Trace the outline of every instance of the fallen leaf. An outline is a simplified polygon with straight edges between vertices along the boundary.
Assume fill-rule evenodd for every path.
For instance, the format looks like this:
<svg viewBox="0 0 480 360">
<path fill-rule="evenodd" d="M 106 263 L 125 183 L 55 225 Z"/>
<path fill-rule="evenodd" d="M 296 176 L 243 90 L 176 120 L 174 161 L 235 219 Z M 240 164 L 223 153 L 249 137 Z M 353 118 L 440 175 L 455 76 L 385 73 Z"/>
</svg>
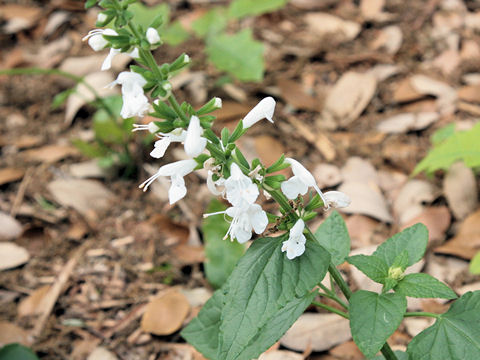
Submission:
<svg viewBox="0 0 480 360">
<path fill-rule="evenodd" d="M 107 209 L 114 198 L 114 195 L 105 186 L 98 182 L 91 180 L 76 179 L 64 180 L 63 179 L 50 182 L 47 186 L 48 189 L 53 196 L 55 200 L 63 206 L 71 207 L 80 212 L 81 214 L 86 215 L 91 211 L 101 211 Z"/>
<path fill-rule="evenodd" d="M 368 20 L 373 20 L 382 14 L 383 8 L 385 4 L 385 0 L 361 0 L 360 5 L 360 11 L 363 17 Z"/>
<path fill-rule="evenodd" d="M 468 85 L 480 85 L 480 73 L 469 73 L 462 76 L 462 81 Z"/>
<path fill-rule="evenodd" d="M 480 85 L 469 85 L 471 86 L 466 86 L 459 89 L 457 93 L 459 99 L 469 102 L 478 103 L 480 103 Z"/>
<path fill-rule="evenodd" d="M 395 115 L 384 120 L 378 124 L 377 129 L 381 132 L 395 134 L 403 133 L 414 130 L 420 130 L 424 129 L 439 119 L 439 114 L 435 112 L 420 112 L 418 113 L 404 113 Z"/>
<path fill-rule="evenodd" d="M 477 62 L 480 57 L 480 46 L 476 40 L 472 40 L 466 39 L 462 41 L 462 45 L 460 53 L 460 58 L 463 60 L 472 61 L 472 60 Z"/>
<path fill-rule="evenodd" d="M 410 78 L 410 82 L 412 86 L 415 90 L 421 94 L 435 96 L 437 99 L 437 103 L 438 109 L 441 114 L 448 114 L 452 113 L 455 109 L 455 103 L 457 99 L 457 93 L 452 87 L 445 83 L 431 78 L 423 75 L 415 75 Z"/>
<path fill-rule="evenodd" d="M 19 138 L 12 139 L 12 145 L 19 149 L 23 149 L 28 148 L 39 145 L 43 142 L 43 137 L 38 135 L 33 135 L 25 134 L 18 137 Z"/>
<path fill-rule="evenodd" d="M 239 120 L 243 118 L 253 107 L 248 105 L 230 101 L 222 101 L 222 108 L 215 111 L 211 114 L 217 117 L 217 121 L 222 121 Z"/>
<path fill-rule="evenodd" d="M 45 306 L 44 300 L 46 296 L 50 289 L 50 285 L 46 285 L 39 288 L 32 292 L 29 296 L 25 298 L 19 303 L 17 311 L 19 317 L 21 317 L 33 315 L 37 315 L 42 313 Z"/>
<path fill-rule="evenodd" d="M 0 241 L 7 241 L 12 240 L 18 237 L 23 232 L 22 226 L 16 219 L 5 213 L 0 212 Z"/>
<path fill-rule="evenodd" d="M 393 95 L 393 101 L 400 103 L 414 101 L 424 98 L 426 95 L 421 93 L 414 88 L 411 83 L 409 78 L 394 84 Z"/>
<path fill-rule="evenodd" d="M 272 350 L 274 351 L 269 351 L 262 354 L 260 356 L 257 360 L 303 360 L 304 356 L 301 354 L 290 351 L 284 350 Z"/>
<path fill-rule="evenodd" d="M 268 167 L 275 163 L 285 151 L 283 144 L 276 139 L 268 135 L 262 135 L 254 138 L 254 142 L 255 150 L 262 163 Z"/>
<path fill-rule="evenodd" d="M 71 14 L 69 12 L 63 11 L 54 11 L 48 18 L 47 24 L 45 26 L 43 33 L 44 36 L 49 36 L 62 25 L 66 23 L 70 18 Z"/>
<path fill-rule="evenodd" d="M 377 81 L 377 82 L 381 82 L 395 75 L 399 74 L 402 70 L 400 66 L 391 64 L 379 64 L 377 65 L 376 65 L 368 71 L 368 74 L 374 76 Z"/>
<path fill-rule="evenodd" d="M 403 41 L 403 35 L 400 27 L 395 25 L 391 25 L 393 26 L 388 26 L 380 30 L 376 37 L 371 44 L 371 48 L 374 50 L 385 50 L 386 53 L 393 55 L 397 53 L 401 46 Z"/>
<path fill-rule="evenodd" d="M 433 60 L 432 65 L 440 70 L 444 75 L 448 76 L 452 74 L 457 68 L 460 64 L 461 60 L 461 57 L 457 49 L 448 49 L 443 52 L 437 57 Z"/>
<path fill-rule="evenodd" d="M 436 197 L 433 185 L 426 181 L 413 179 L 409 181 L 403 186 L 393 204 L 394 215 L 398 218 L 400 224 L 403 225 L 423 212 L 424 208 L 424 204 L 432 202 Z"/>
<path fill-rule="evenodd" d="M 96 347 L 90 354 L 87 359 L 88 360 L 117 360 L 117 358 L 115 354 L 103 347 Z"/>
<path fill-rule="evenodd" d="M 318 12 L 316 13 L 307 13 L 305 20 L 310 32 L 321 38 L 328 36 L 330 41 L 339 42 L 344 42 L 352 40 L 357 36 L 361 29 L 361 26 L 356 22 L 345 20 L 327 13 Z"/>
<path fill-rule="evenodd" d="M 375 77 L 366 73 L 347 72 L 339 79 L 333 88 L 329 93 L 325 101 L 324 108 L 321 116 L 323 121 L 329 123 L 333 122 L 342 127 L 346 127 L 359 117 L 371 100 L 376 90 L 377 84 Z"/>
<path fill-rule="evenodd" d="M 413 337 L 417 335 L 422 331 L 433 324 L 435 320 L 432 318 L 405 318 L 404 320 L 404 324 L 409 335 Z"/>
<path fill-rule="evenodd" d="M 27 6 L 13 3 L 0 6 L 0 18 L 7 20 L 6 24 L 2 26 L 2 31 L 7 34 L 12 34 L 22 30 L 27 29 L 33 26 L 42 14 L 42 8 L 29 5 Z"/>
<path fill-rule="evenodd" d="M 78 57 L 70 57 L 64 60 L 60 66 L 59 69 L 63 71 L 68 72 L 77 76 L 85 76 L 93 72 L 97 72 L 100 68 L 105 58 L 105 54 L 96 54 L 94 55 Z M 126 66 L 132 59 L 129 55 L 122 53 L 115 55 L 112 61 L 112 65 L 111 69 L 115 72 L 122 71 Z M 103 84 L 104 87 L 107 84 Z"/>
<path fill-rule="evenodd" d="M 456 289 L 456 292 L 461 296 L 470 291 L 479 291 L 480 289 L 480 282 L 476 282 L 474 283 L 468 284 Z"/>
<path fill-rule="evenodd" d="M 351 339 L 349 321 L 335 314 L 304 313 L 293 325 L 280 340 L 280 344 L 290 349 L 301 351 L 309 349 L 316 351 L 322 351 L 330 349 L 331 347 Z"/>
<path fill-rule="evenodd" d="M 0 321 L 0 347 L 4 347 L 2 346 L 13 343 L 19 343 L 23 345 L 28 346 L 32 344 L 33 340 L 29 335 L 28 332 L 14 324 L 9 322 L 4 321 Z"/>
<path fill-rule="evenodd" d="M 471 168 L 467 167 L 463 162 L 458 162 L 451 165 L 443 181 L 443 190 L 448 202 L 449 206 L 457 219 L 463 219 L 477 208 L 478 204 L 477 182 L 474 174 Z"/>
<path fill-rule="evenodd" d="M 460 274 L 466 270 L 468 270 L 468 262 L 463 260 L 444 256 L 433 255 L 429 257 L 427 265 L 425 271 L 428 274 L 445 283 L 453 283 Z"/>
<path fill-rule="evenodd" d="M 175 256 L 175 258 L 183 264 L 196 264 L 201 263 L 205 261 L 205 252 L 203 246 L 194 246 L 186 244 L 179 244 L 174 247 L 172 251 Z"/>
<path fill-rule="evenodd" d="M 318 165 L 314 168 L 312 172 L 317 182 L 318 188 L 330 187 L 338 185 L 343 179 L 340 169 L 336 166 L 331 164 L 323 163 Z"/>
<path fill-rule="evenodd" d="M 379 222 L 366 216 L 360 215 L 352 215 L 345 220 L 346 224 L 351 240 L 352 248 L 358 248 L 367 246 L 373 243 L 372 239 L 375 231 L 379 224 Z"/>
<path fill-rule="evenodd" d="M 451 220 L 451 216 L 449 211 L 447 207 L 443 206 L 437 207 L 428 207 L 421 213 L 417 216 L 403 224 L 401 228 L 402 230 L 413 225 L 417 223 L 422 223 L 428 228 L 429 234 L 429 242 L 437 243 L 441 243 L 445 239 L 447 230 L 450 226 Z"/>
<path fill-rule="evenodd" d="M 456 236 L 441 246 L 436 248 L 434 252 L 439 253 L 453 255 L 470 260 L 480 248 L 480 210 L 477 210 L 476 212 L 468 216 L 462 223 Z"/>
<path fill-rule="evenodd" d="M 350 157 L 342 168 L 341 171 L 342 177 L 344 181 L 353 182 L 362 182 L 368 184 L 377 184 L 378 186 L 379 181 L 376 169 L 374 167 L 370 161 L 359 157 Z"/>
<path fill-rule="evenodd" d="M 303 86 L 299 83 L 292 80 L 279 78 L 277 85 L 284 100 L 295 109 L 302 109 L 314 111 L 320 111 L 320 100 L 308 94 L 304 91 Z"/>
<path fill-rule="evenodd" d="M 72 164 L 69 167 L 69 172 L 73 177 L 78 178 L 104 178 L 108 175 L 108 171 L 104 168 L 100 167 L 97 160 L 93 159 L 88 161 Z"/>
<path fill-rule="evenodd" d="M 212 295 L 211 291 L 205 288 L 201 287 L 202 288 L 195 288 L 191 289 L 185 288 L 181 288 L 180 290 L 186 297 L 191 307 L 193 308 L 197 307 L 202 306 L 207 302 Z"/>
<path fill-rule="evenodd" d="M 351 199 L 351 203 L 347 208 L 339 209 L 343 212 L 350 214 L 360 214 L 367 215 L 382 221 L 391 223 L 393 219 L 388 209 L 384 198 L 378 187 L 374 184 L 368 184 L 360 182 L 349 181 L 342 184 L 338 190 L 348 195 Z"/>
<path fill-rule="evenodd" d="M 190 305 L 185 295 L 175 290 L 172 290 L 153 300 L 148 304 L 142 317 L 141 323 L 141 327 L 143 331 L 157 335 L 168 335 L 173 333 L 180 329 L 190 309 Z"/>
<path fill-rule="evenodd" d="M 10 242 L 0 242 L 0 271 L 9 269 L 17 267 L 26 263 L 30 259 L 30 255 L 26 249 L 15 244 Z"/>
<path fill-rule="evenodd" d="M 54 163 L 65 158 L 79 154 L 78 150 L 75 147 L 63 145 L 47 145 L 45 146 L 24 151 L 20 153 L 27 161 L 32 161 L 48 163 Z"/>
<path fill-rule="evenodd" d="M 358 360 L 364 360 L 364 355 L 358 348 L 354 341 L 348 341 L 335 347 L 330 350 L 329 353 L 335 357 L 339 359 Z"/>
</svg>

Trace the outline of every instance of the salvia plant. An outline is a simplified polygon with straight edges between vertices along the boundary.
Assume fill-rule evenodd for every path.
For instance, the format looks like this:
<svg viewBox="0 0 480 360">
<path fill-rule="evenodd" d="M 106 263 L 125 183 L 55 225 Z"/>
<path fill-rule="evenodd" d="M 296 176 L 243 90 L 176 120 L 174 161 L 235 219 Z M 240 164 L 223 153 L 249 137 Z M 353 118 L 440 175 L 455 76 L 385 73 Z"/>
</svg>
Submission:
<svg viewBox="0 0 480 360">
<path fill-rule="evenodd" d="M 158 120 L 145 124 L 134 125 L 134 130 L 146 130 L 157 138 L 150 156 L 161 159 L 171 143 L 182 143 L 188 158 L 161 166 L 155 174 L 139 186 L 145 190 L 160 177 L 169 178 L 171 183 L 168 193 L 170 203 L 174 204 L 187 194 L 185 176 L 199 169 L 208 170 L 207 187 L 212 193 L 227 200 L 231 204 L 226 210 L 205 214 L 204 217 L 223 216 L 231 222 L 224 237 L 242 244 L 250 240 L 253 233 L 262 234 L 271 223 L 271 232 L 284 232 L 281 236 L 256 238 L 240 260 L 227 280 L 183 331 L 181 335 L 207 358 L 226 360 L 256 358 L 278 340 L 304 311 L 312 305 L 348 319 L 353 339 L 366 358 L 373 358 L 380 352 L 379 359 L 480 359 L 480 291 L 466 293 L 460 299 L 448 286 L 431 276 L 423 273 L 406 273 L 407 268 L 420 261 L 426 250 L 429 233 L 424 225 L 418 224 L 406 229 L 387 240 L 371 255 L 349 256 L 350 240 L 343 219 L 335 210 L 314 233 L 306 223 L 317 215 L 317 211 L 348 206 L 350 201 L 347 195 L 337 191 L 321 192 L 313 176 L 299 161 L 282 156 L 272 165 L 267 167 L 258 159 L 248 161 L 235 143 L 256 123 L 265 119 L 273 123 L 275 100 L 270 97 L 261 100 L 238 124 L 232 132 L 225 128 L 217 136 L 211 128 L 215 118 L 211 113 L 222 106 L 221 98 L 213 98 L 198 109 L 185 102 L 178 104 L 169 81 L 172 75 L 188 65 L 191 59 L 184 53 L 171 63 L 157 65 L 151 51 L 163 43 L 157 30 L 161 24 L 158 18 L 145 28 L 132 22 L 133 15 L 127 8 L 136 0 L 87 0 L 86 7 L 98 5 L 102 8 L 96 25 L 114 24 L 111 28 L 92 30 L 85 38 L 94 51 L 110 50 L 102 68 L 108 68 L 112 57 L 119 53 L 128 53 L 138 64 L 119 74 L 112 86 L 121 86 L 123 102 L 121 114 L 124 118 L 148 114 Z M 423 316 L 436 318 L 434 324 L 413 338 L 405 352 L 393 352 L 387 341 L 405 317 Z M 380 293 L 363 290 L 353 292 L 336 267 L 346 261 L 383 286 Z M 441 314 L 407 311 L 407 297 L 456 299 L 447 312 Z M 261 192 L 279 205 L 279 215 L 268 214 L 257 201 Z M 277 171 L 291 167 L 293 174 L 288 180 Z M 331 306 L 321 302 L 322 298 L 330 299 Z M 321 283 L 327 275 L 331 285 Z"/>
</svg>

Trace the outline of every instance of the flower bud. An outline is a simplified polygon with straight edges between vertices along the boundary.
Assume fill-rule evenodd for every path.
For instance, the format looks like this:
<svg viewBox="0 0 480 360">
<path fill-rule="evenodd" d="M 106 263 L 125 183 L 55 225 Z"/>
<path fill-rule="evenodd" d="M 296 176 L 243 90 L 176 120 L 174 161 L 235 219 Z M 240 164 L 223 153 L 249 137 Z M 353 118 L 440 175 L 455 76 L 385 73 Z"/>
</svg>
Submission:
<svg viewBox="0 0 480 360">
<path fill-rule="evenodd" d="M 146 32 L 146 36 L 148 41 L 151 45 L 154 45 L 160 43 L 161 40 L 157 30 L 151 27 L 149 27 Z"/>
<path fill-rule="evenodd" d="M 243 128 L 246 129 L 250 127 L 257 122 L 265 118 L 269 121 L 273 123 L 272 117 L 275 109 L 276 101 L 271 97 L 266 97 L 259 102 L 243 119 Z"/>
<path fill-rule="evenodd" d="M 349 206 L 351 202 L 351 200 L 348 195 L 342 192 L 338 191 L 330 191 L 323 194 L 327 202 L 324 206 L 336 208 L 343 208 Z"/>
</svg>

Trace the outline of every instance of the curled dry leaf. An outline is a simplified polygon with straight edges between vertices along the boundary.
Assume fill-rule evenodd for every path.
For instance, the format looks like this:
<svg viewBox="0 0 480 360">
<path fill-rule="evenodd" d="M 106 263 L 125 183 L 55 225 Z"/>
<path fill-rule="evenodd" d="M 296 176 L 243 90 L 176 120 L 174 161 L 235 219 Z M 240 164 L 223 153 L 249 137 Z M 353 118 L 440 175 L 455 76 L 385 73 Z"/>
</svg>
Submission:
<svg viewBox="0 0 480 360">
<path fill-rule="evenodd" d="M 343 127 L 347 126 L 357 119 L 364 110 L 371 100 L 376 90 L 377 82 L 373 75 L 366 73 L 347 72 L 339 79 L 327 97 L 321 117 L 324 122 L 329 123 L 333 122 L 339 126 Z"/>
<path fill-rule="evenodd" d="M 457 219 L 463 219 L 477 208 L 478 204 L 478 200 L 477 183 L 473 171 L 462 162 L 458 162 L 451 165 L 443 181 L 443 189 L 449 205 Z"/>
<path fill-rule="evenodd" d="M 25 264 L 30 258 L 28 251 L 24 248 L 17 245 L 13 243 L 7 242 L 0 242 L 0 271 L 10 269 Z"/>
<path fill-rule="evenodd" d="M 414 130 L 420 130 L 424 129 L 439 119 L 439 114 L 435 112 L 420 112 L 418 113 L 404 113 L 395 115 L 386 119 L 379 123 L 377 129 L 381 132 L 395 134 L 403 133 Z"/>
<path fill-rule="evenodd" d="M 278 80 L 278 85 L 281 95 L 287 103 L 295 109 L 303 109 L 307 110 L 316 111 L 316 112 L 320 110 L 320 103 L 318 99 L 306 93 L 302 85 L 295 81 L 288 79 L 284 79 L 282 78 Z"/>
<path fill-rule="evenodd" d="M 87 359 L 88 360 L 117 360 L 117 358 L 115 354 L 103 347 L 96 347 L 90 354 Z"/>
<path fill-rule="evenodd" d="M 372 239 L 374 235 L 375 230 L 378 226 L 379 222 L 369 217 L 361 215 L 355 215 L 349 216 L 346 220 L 346 224 L 351 240 L 352 248 L 358 248 L 367 246 L 373 243 Z"/>
<path fill-rule="evenodd" d="M 254 144 L 255 150 L 259 157 L 262 162 L 268 167 L 275 163 L 279 158 L 285 151 L 283 144 L 276 139 L 271 136 L 266 135 L 262 135 L 254 138 Z"/>
<path fill-rule="evenodd" d="M 328 352 L 337 359 L 359 360 L 363 360 L 364 359 L 364 355 L 363 354 L 358 348 L 354 341 L 348 341 L 335 347 Z"/>
<path fill-rule="evenodd" d="M 33 161 L 49 163 L 54 163 L 67 157 L 79 154 L 78 150 L 74 147 L 65 145 L 47 145 L 45 146 L 24 151 L 21 154 L 26 160 Z"/>
<path fill-rule="evenodd" d="M 19 343 L 23 345 L 27 346 L 31 345 L 33 339 L 29 335 L 25 330 L 12 323 L 4 321 L 0 321 L 0 348 L 8 344 L 15 343 Z"/>
<path fill-rule="evenodd" d="M 301 351 L 309 349 L 316 351 L 322 351 L 330 349 L 331 347 L 351 339 L 349 321 L 335 314 L 304 313 L 293 325 L 280 340 L 280 344 L 290 349 Z"/>
<path fill-rule="evenodd" d="M 11 167 L 7 168 L 0 169 L 0 186 L 5 184 L 19 180 L 22 178 L 25 172 L 24 170 L 15 168 L 9 168 Z"/>
<path fill-rule="evenodd" d="M 440 256 L 432 255 L 434 256 L 429 257 L 425 272 L 439 280 L 445 283 L 449 284 L 454 282 L 459 275 L 463 272 L 468 269 L 468 262 L 458 259 L 452 257 Z"/>
<path fill-rule="evenodd" d="M 105 58 L 105 54 L 94 54 L 96 55 L 77 57 L 70 57 L 64 60 L 61 65 L 59 69 L 63 71 L 68 72 L 77 76 L 85 76 L 92 73 L 92 69 L 100 69 L 103 62 Z M 122 53 L 115 55 L 112 61 L 112 71 L 117 72 L 123 70 L 126 66 L 132 59 L 129 55 Z M 107 85 L 106 83 L 101 86 Z"/>
<path fill-rule="evenodd" d="M 18 237 L 22 232 L 22 227 L 20 223 L 15 219 L 6 213 L 0 212 L 0 241 L 7 241 L 12 240 Z"/>
<path fill-rule="evenodd" d="M 458 94 L 459 99 L 469 102 L 480 103 L 480 84 L 476 84 L 478 85 L 472 85 L 463 87 L 459 89 L 457 94 Z"/>
<path fill-rule="evenodd" d="M 42 313 L 45 306 L 44 300 L 50 289 L 50 285 L 46 285 L 39 288 L 32 292 L 29 296 L 25 298 L 19 303 L 17 312 L 20 317 L 32 315 L 37 315 Z"/>
<path fill-rule="evenodd" d="M 376 170 L 369 160 L 364 159 L 359 157 L 350 157 L 342 168 L 341 171 L 342 176 L 345 181 L 363 182 L 364 183 L 371 184 L 369 183 L 378 184 L 379 182 L 378 176 Z"/>
<path fill-rule="evenodd" d="M 379 33 L 375 39 L 371 44 L 371 48 L 374 50 L 385 50 L 386 53 L 393 55 L 397 53 L 401 46 L 403 41 L 403 35 L 401 30 L 399 26 L 391 25 L 393 26 L 388 26 L 382 29 Z"/>
<path fill-rule="evenodd" d="M 361 29 L 361 26 L 356 22 L 345 20 L 330 14 L 321 12 L 315 13 L 308 13 L 305 18 L 308 28 L 311 32 L 319 37 L 334 37 L 333 41 L 344 42 L 352 40 L 357 36 Z"/>
<path fill-rule="evenodd" d="M 341 182 L 343 178 L 339 168 L 333 164 L 323 163 L 316 166 L 313 170 L 313 174 L 316 180 L 319 187 L 322 188 L 327 187 L 331 187 L 337 185 Z"/>
<path fill-rule="evenodd" d="M 42 13 L 42 9 L 43 8 L 23 5 L 13 3 L 0 6 L 0 17 L 8 22 L 2 26 L 2 32 L 9 34 L 12 34 L 22 30 L 27 29 L 33 26 L 40 17 Z"/>
<path fill-rule="evenodd" d="M 159 297 L 152 300 L 147 306 L 141 320 L 141 327 L 143 331 L 157 335 L 168 335 L 173 333 L 180 329 L 190 309 L 190 305 L 185 295 L 175 290 L 172 290 Z"/>
<path fill-rule="evenodd" d="M 435 193 L 433 185 L 426 181 L 418 180 L 410 180 L 403 186 L 393 204 L 393 210 L 401 225 L 403 225 L 423 212 L 425 203 L 431 203 L 435 198 Z"/>
</svg>

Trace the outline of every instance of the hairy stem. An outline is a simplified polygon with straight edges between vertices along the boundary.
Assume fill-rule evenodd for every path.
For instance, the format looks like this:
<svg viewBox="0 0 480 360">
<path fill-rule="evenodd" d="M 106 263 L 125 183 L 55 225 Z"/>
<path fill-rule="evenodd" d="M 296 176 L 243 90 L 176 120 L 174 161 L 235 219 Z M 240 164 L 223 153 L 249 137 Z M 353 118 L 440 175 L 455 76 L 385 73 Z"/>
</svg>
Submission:
<svg viewBox="0 0 480 360">
<path fill-rule="evenodd" d="M 319 307 L 336 314 L 343 317 L 347 319 L 349 319 L 349 318 L 348 314 L 342 311 L 335 308 L 319 302 L 313 301 L 312 304 Z"/>
<path fill-rule="evenodd" d="M 423 316 L 428 317 L 439 318 L 440 316 L 441 315 L 429 312 L 408 312 L 404 314 L 404 317 L 412 317 Z"/>
</svg>

